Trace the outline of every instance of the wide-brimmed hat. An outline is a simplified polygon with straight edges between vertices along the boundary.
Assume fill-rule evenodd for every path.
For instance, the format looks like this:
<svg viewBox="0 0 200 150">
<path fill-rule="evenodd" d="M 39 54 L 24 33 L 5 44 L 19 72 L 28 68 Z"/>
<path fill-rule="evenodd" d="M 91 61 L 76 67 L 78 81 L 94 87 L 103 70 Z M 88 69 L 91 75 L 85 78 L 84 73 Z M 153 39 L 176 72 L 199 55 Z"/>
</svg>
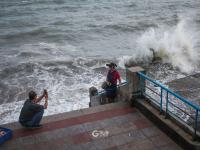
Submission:
<svg viewBox="0 0 200 150">
<path fill-rule="evenodd" d="M 114 63 L 112 62 L 108 64 L 106 64 L 106 66 L 111 67 L 116 67 L 118 66 Z"/>
</svg>

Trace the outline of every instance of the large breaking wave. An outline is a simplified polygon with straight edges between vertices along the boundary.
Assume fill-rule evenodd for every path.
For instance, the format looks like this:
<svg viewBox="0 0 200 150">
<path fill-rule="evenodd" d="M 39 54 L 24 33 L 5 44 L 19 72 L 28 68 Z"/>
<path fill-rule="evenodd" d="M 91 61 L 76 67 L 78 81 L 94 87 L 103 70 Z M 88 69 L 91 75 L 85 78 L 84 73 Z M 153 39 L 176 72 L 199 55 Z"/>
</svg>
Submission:
<svg viewBox="0 0 200 150">
<path fill-rule="evenodd" d="M 179 69 L 181 72 L 190 73 L 194 71 L 198 68 L 200 59 L 199 58 L 200 50 L 198 46 L 200 37 L 199 36 L 199 32 L 196 30 L 194 21 L 190 19 L 180 19 L 180 21 L 174 26 L 159 26 L 159 28 L 150 28 L 143 33 L 137 40 L 137 49 L 132 56 L 123 56 L 120 60 L 122 66 L 125 63 L 129 63 L 133 62 L 138 63 L 151 63 L 154 58 L 155 57 L 160 59 L 162 63 L 164 63 L 171 64 L 174 69 Z M 154 52 L 154 54 L 153 55 L 152 48 Z"/>
</svg>

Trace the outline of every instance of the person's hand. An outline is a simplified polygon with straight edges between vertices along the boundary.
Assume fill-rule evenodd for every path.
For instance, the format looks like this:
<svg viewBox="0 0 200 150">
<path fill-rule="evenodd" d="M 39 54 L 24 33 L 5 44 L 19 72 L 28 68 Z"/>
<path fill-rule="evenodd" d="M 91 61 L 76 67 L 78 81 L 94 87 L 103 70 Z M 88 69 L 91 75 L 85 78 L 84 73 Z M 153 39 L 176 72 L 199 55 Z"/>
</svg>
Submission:
<svg viewBox="0 0 200 150">
<path fill-rule="evenodd" d="M 43 96 L 45 96 L 47 91 L 45 88 L 43 91 Z"/>
<path fill-rule="evenodd" d="M 44 109 L 47 109 L 48 103 L 48 93 L 46 89 L 45 92 L 45 96 L 44 94 L 45 100 Z"/>
<path fill-rule="evenodd" d="M 46 89 L 45 94 L 45 99 L 48 100 L 48 93 Z"/>
<path fill-rule="evenodd" d="M 44 89 L 43 94 L 43 95 L 45 98 L 47 94 L 48 96 L 48 93 L 46 89 Z"/>
</svg>

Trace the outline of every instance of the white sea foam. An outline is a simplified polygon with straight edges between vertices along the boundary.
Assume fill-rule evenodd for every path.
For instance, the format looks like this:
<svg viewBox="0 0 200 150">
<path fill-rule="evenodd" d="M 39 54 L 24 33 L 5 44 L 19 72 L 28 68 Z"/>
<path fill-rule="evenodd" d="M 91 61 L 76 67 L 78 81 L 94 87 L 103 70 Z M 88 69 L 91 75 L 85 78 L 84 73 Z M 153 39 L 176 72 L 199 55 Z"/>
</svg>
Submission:
<svg viewBox="0 0 200 150">
<path fill-rule="evenodd" d="M 17 121 L 19 116 L 20 111 L 25 99 L 27 98 L 28 91 L 32 89 L 36 91 L 39 96 L 41 92 L 45 87 L 49 92 L 49 108 L 45 111 L 45 115 L 50 115 L 88 107 L 89 101 L 89 95 L 88 91 L 89 87 L 93 86 L 100 87 L 100 83 L 106 78 L 100 73 L 98 73 L 93 70 L 95 68 L 103 65 L 97 61 L 99 60 L 92 60 L 80 57 L 72 57 L 67 53 L 79 53 L 75 47 L 71 45 L 67 44 L 60 45 L 53 43 L 49 43 L 41 42 L 34 44 L 25 44 L 20 47 L 21 50 L 19 54 L 11 56 L 15 59 L 19 57 L 24 57 L 24 59 L 21 59 L 17 68 L 21 67 L 25 71 L 19 72 L 16 68 L 16 72 L 12 76 L 8 75 L 4 81 L 4 84 L 9 86 L 10 91 L 3 91 L 6 92 L 4 99 L 4 104 L 0 104 L 0 124 L 3 124 L 11 122 Z M 9 96 L 9 92 L 12 92 L 12 89 L 16 90 L 17 86 L 17 90 L 11 99 L 14 102 L 7 103 Z M 34 54 L 39 54 L 39 62 L 37 57 L 34 57 Z M 26 64 L 28 64 L 28 71 L 30 68 L 31 72 L 26 71 L 27 67 Z M 87 63 L 91 64 L 88 67 Z M 26 55 L 20 55 L 24 53 Z"/>
<path fill-rule="evenodd" d="M 119 57 L 118 60 L 119 63 L 118 64 L 120 68 L 125 68 L 125 64 L 127 64 L 131 58 L 132 60 L 133 58 L 133 56 L 121 56 L 123 57 Z"/>
<path fill-rule="evenodd" d="M 194 47 L 197 43 L 195 34 L 192 30 L 191 27 L 187 21 L 188 20 L 182 20 L 174 27 L 168 28 L 167 30 L 164 28 L 154 29 L 152 28 L 145 32 L 138 40 L 138 44 L 141 50 L 142 51 L 146 53 L 143 55 L 151 56 L 152 58 L 152 53 L 148 50 L 152 47 L 155 51 L 157 56 L 158 57 L 162 58 L 163 62 L 173 64 L 171 65 L 178 68 L 182 71 L 185 72 L 189 72 L 193 71 L 197 67 L 199 51 Z"/>
<path fill-rule="evenodd" d="M 97 86 L 98 87 L 100 82 L 104 81 L 104 77 L 100 74 L 96 74 L 91 70 L 87 71 L 82 73 L 84 74 L 76 74 L 70 79 L 68 78 L 72 84 L 66 83 L 66 77 L 61 75 L 55 77 L 48 73 L 44 73 L 39 77 L 42 82 L 38 82 L 38 84 L 34 87 L 37 92 L 39 96 L 43 88 L 47 88 L 49 92 L 49 104 L 48 108 L 45 112 L 45 116 L 69 111 L 76 110 L 89 107 L 89 100 L 88 91 L 89 87 L 93 86 Z M 19 114 L 24 102 L 25 101 L 19 101 L 17 102 L 6 103 L 1 105 L 0 106 L 0 113 L 1 115 L 0 124 L 4 124 L 6 123 L 18 121 Z M 43 101 L 40 103 L 43 104 Z"/>
</svg>

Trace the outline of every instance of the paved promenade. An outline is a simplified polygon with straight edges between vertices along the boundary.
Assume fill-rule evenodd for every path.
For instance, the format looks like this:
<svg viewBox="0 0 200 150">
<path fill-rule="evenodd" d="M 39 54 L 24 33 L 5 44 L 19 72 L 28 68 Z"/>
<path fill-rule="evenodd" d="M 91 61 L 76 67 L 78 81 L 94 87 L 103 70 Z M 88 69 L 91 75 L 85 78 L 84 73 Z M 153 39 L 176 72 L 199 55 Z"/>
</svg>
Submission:
<svg viewBox="0 0 200 150">
<path fill-rule="evenodd" d="M 161 131 L 135 108 L 131 107 L 125 103 L 121 102 L 117 103 L 99 106 L 61 114 L 45 117 L 43 120 L 43 127 L 39 129 L 29 130 L 22 128 L 18 123 L 10 124 L 3 127 L 11 127 L 14 131 L 13 138 L 9 141 L 0 146 L 0 150 L 69 150 L 160 150 L 158 149 L 167 150 L 182 150 L 179 146 Z"/>
</svg>

